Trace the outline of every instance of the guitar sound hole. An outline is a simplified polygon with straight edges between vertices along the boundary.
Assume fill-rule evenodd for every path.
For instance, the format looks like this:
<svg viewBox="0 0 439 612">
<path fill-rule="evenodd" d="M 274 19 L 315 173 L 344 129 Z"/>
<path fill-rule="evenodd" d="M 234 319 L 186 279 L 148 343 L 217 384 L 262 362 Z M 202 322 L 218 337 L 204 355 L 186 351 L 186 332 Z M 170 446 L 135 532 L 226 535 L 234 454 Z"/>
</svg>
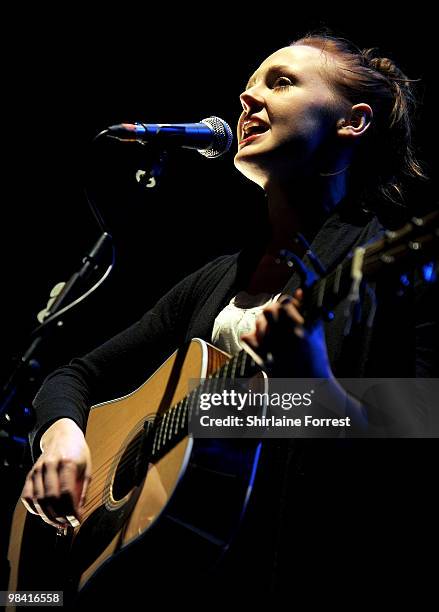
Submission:
<svg viewBox="0 0 439 612">
<path fill-rule="evenodd" d="M 112 486 L 112 494 L 115 501 L 121 500 L 135 487 L 141 482 L 148 468 L 148 458 L 145 454 L 144 449 L 145 448 L 143 431 L 140 431 L 130 442 L 123 453 L 117 466 Z"/>
</svg>

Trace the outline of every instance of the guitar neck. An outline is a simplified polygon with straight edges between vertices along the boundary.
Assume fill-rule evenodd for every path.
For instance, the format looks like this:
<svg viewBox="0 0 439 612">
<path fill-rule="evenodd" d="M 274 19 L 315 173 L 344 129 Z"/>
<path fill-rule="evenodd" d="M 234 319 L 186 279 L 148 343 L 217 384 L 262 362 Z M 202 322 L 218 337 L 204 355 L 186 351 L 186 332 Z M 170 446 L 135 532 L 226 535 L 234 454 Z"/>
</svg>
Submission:
<svg viewBox="0 0 439 612">
<path fill-rule="evenodd" d="M 409 268 L 419 265 L 437 257 L 439 250 L 439 212 L 436 211 L 421 219 L 416 218 L 396 232 L 387 231 L 383 237 L 366 247 L 360 247 L 354 251 L 353 255 L 342 262 L 330 273 L 323 278 L 316 281 L 309 289 L 306 299 L 306 313 L 308 318 L 314 319 L 323 314 L 330 318 L 330 314 L 333 308 L 348 296 L 362 280 L 370 280 L 389 273 L 395 276 L 404 272 Z"/>
<path fill-rule="evenodd" d="M 199 410 L 201 393 L 213 393 L 222 391 L 226 382 L 244 378 L 250 378 L 260 369 L 252 359 L 245 351 L 241 350 L 238 354 L 233 357 L 213 374 L 194 389 L 177 404 L 168 409 L 157 422 L 151 423 L 150 427 L 155 430 L 151 438 L 151 446 L 148 450 L 152 461 L 157 461 L 188 434 L 188 424 L 194 411 Z"/>
</svg>

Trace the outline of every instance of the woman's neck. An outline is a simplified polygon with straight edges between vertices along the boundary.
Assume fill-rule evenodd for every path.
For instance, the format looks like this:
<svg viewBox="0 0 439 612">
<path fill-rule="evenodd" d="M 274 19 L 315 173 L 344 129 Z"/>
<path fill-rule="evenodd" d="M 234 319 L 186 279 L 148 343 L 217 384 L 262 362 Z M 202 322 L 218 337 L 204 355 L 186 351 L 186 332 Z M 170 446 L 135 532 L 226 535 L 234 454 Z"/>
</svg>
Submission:
<svg viewBox="0 0 439 612">
<path fill-rule="evenodd" d="M 296 181 L 288 185 L 283 185 L 272 183 L 265 188 L 268 204 L 268 213 L 271 235 L 267 248 L 268 253 L 278 253 L 279 249 L 286 248 L 294 249 L 294 237 L 299 231 L 310 242 L 323 224 L 346 194 L 346 175 L 343 173 L 338 175 L 300 182 Z"/>
<path fill-rule="evenodd" d="M 264 251 L 260 254 L 255 266 L 243 289 L 253 294 L 264 292 L 277 293 L 283 289 L 291 275 L 291 268 L 284 262 L 279 262 L 279 250 L 284 249 L 291 250 L 301 257 L 306 253 L 306 246 L 295 241 L 296 234 L 301 233 L 309 243 L 311 242 L 326 220 L 346 194 L 345 173 L 339 175 L 327 177 L 319 177 L 313 181 L 294 182 L 294 184 L 287 186 L 272 183 L 265 188 L 268 204 L 268 219 L 270 230 Z"/>
</svg>

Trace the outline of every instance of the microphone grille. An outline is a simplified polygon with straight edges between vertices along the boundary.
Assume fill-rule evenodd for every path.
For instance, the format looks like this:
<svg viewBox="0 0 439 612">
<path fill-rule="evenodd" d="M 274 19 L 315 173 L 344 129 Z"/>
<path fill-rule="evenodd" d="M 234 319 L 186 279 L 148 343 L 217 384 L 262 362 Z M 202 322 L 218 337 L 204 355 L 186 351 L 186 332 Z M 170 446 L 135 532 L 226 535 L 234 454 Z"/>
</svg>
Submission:
<svg viewBox="0 0 439 612">
<path fill-rule="evenodd" d="M 230 149 L 233 139 L 232 131 L 229 125 L 223 120 L 217 117 L 213 116 L 200 121 L 210 127 L 214 133 L 214 138 L 212 143 L 207 149 L 199 150 L 201 154 L 209 158 L 213 158 L 221 156 Z"/>
</svg>

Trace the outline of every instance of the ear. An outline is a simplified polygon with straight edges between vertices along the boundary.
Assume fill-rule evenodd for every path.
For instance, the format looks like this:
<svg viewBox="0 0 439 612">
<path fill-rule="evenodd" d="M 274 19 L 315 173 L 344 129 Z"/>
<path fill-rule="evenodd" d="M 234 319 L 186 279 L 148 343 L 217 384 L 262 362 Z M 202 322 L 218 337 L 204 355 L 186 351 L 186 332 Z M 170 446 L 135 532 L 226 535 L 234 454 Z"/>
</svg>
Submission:
<svg viewBox="0 0 439 612">
<path fill-rule="evenodd" d="M 370 126 L 373 119 L 373 112 L 371 106 L 365 103 L 360 103 L 352 106 L 349 118 L 348 119 L 344 118 L 340 119 L 337 123 L 337 133 L 340 137 L 349 138 L 356 138 L 362 136 Z"/>
</svg>

